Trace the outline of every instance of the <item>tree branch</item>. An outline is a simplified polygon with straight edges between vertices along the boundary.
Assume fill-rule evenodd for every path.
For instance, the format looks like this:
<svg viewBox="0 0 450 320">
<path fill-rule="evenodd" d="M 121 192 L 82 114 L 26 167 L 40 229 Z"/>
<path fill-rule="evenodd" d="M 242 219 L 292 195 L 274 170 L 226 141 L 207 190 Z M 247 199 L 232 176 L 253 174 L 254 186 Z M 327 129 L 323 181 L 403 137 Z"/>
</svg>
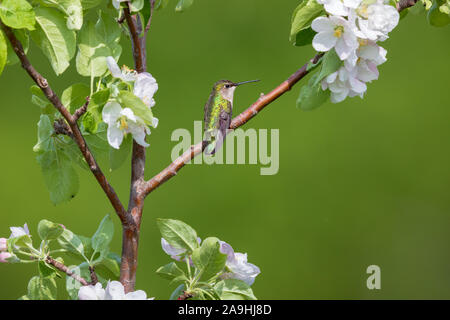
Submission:
<svg viewBox="0 0 450 320">
<path fill-rule="evenodd" d="M 56 268 L 57 269 L 65 273 L 69 276 L 71 277 L 82 284 L 84 286 L 86 286 L 90 284 L 83 278 L 77 275 L 75 272 L 71 271 L 70 270 L 69 268 L 62 263 L 59 262 L 55 260 L 49 256 L 47 256 L 45 260 L 46 263 L 50 264 Z"/>
<path fill-rule="evenodd" d="M 123 225 L 122 252 L 120 280 L 124 287 L 126 293 L 134 290 L 136 278 L 139 237 L 140 227 L 143 210 L 144 202 L 141 196 L 141 191 L 144 180 L 146 156 L 145 148 L 137 143 L 133 139 L 133 146 L 131 166 L 131 175 L 130 194 L 127 214 L 132 222 L 132 224 Z M 124 10 L 124 16 L 127 23 L 131 38 L 135 67 L 137 72 L 141 73 L 146 71 L 146 35 L 147 29 L 142 37 L 139 36 L 143 31 L 142 22 L 138 16 L 131 16 L 128 2 L 126 2 L 126 7 Z"/>
<path fill-rule="evenodd" d="M 71 135 L 73 139 L 78 146 L 88 165 L 91 171 L 104 191 L 122 222 L 127 222 L 126 212 L 116 193 L 101 170 L 88 147 L 80 130 L 77 123 L 78 118 L 70 113 L 63 105 L 59 98 L 51 88 L 46 80 L 31 64 L 26 55 L 20 42 L 15 36 L 11 29 L 0 21 L 0 25 L 9 41 L 14 51 L 21 62 L 22 66 L 42 91 L 47 98 L 60 113 L 63 116 L 71 130 Z"/>
</svg>

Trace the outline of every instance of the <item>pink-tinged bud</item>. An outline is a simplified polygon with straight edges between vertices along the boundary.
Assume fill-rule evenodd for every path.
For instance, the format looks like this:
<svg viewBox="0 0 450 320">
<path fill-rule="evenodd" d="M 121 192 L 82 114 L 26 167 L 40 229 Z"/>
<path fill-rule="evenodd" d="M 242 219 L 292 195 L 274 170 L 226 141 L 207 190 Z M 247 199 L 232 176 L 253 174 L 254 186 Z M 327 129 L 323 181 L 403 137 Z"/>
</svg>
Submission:
<svg viewBox="0 0 450 320">
<path fill-rule="evenodd" d="M 6 251 L 7 249 L 7 239 L 5 238 L 0 238 L 0 252 L 2 251 Z"/>
<path fill-rule="evenodd" d="M 62 224 L 58 224 L 64 229 L 66 229 L 66 227 Z"/>
<path fill-rule="evenodd" d="M 0 252 L 0 263 L 8 263 L 7 259 L 8 259 L 13 256 L 8 252 Z"/>
</svg>

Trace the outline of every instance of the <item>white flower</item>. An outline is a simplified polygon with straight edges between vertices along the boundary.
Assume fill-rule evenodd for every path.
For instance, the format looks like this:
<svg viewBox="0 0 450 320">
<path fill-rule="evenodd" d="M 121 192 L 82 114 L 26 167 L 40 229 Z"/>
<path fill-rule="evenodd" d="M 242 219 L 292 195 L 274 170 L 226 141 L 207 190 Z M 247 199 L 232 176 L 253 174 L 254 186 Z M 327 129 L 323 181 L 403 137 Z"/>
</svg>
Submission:
<svg viewBox="0 0 450 320">
<path fill-rule="evenodd" d="M 361 38 L 377 41 L 385 41 L 388 37 L 388 33 L 392 31 L 398 24 L 400 16 L 396 8 L 390 5 L 387 5 L 379 1 L 372 4 L 363 4 L 357 9 L 349 14 L 349 19 L 354 27 L 356 34 Z"/>
<path fill-rule="evenodd" d="M 13 238 L 17 238 L 26 235 L 30 235 L 30 233 L 27 224 L 25 223 L 23 228 L 21 227 L 10 227 L 11 232 L 10 239 Z"/>
<path fill-rule="evenodd" d="M 145 104 L 151 108 L 155 105 L 155 100 L 152 98 L 158 89 L 158 85 L 155 78 L 149 73 L 143 72 L 144 73 L 139 73 L 136 77 L 133 93 L 142 100 Z"/>
<path fill-rule="evenodd" d="M 78 296 L 79 300 L 153 300 L 154 298 L 147 299 L 147 296 L 145 292 L 141 290 L 139 290 L 125 294 L 125 291 L 123 286 L 120 282 L 116 281 L 108 281 L 106 289 L 103 289 L 101 283 L 98 283 L 94 286 L 90 285 L 81 287 L 79 291 Z"/>
<path fill-rule="evenodd" d="M 121 2 L 125 2 L 129 0 L 112 0 L 112 3 L 115 8 L 118 9 L 120 8 L 120 4 Z"/>
<path fill-rule="evenodd" d="M 10 262 L 7 260 L 13 256 L 8 252 L 0 252 L 0 263 L 6 263 Z"/>
<path fill-rule="evenodd" d="M 220 249 L 221 253 L 226 254 L 227 256 L 227 261 L 231 262 L 232 261 L 234 260 L 235 256 L 234 249 L 227 243 L 223 241 L 220 241 Z"/>
<path fill-rule="evenodd" d="M 131 133 L 135 141 L 142 146 L 146 147 L 150 146 L 145 141 L 146 134 L 150 134 L 150 130 L 144 122 L 144 121 L 134 114 L 132 110 L 128 108 L 123 109 L 119 103 L 115 102 L 108 102 L 103 109 L 102 113 L 103 121 L 108 124 L 107 134 L 108 142 L 113 148 L 119 149 L 120 146 L 123 140 L 124 134 Z"/>
<path fill-rule="evenodd" d="M 344 66 L 337 71 L 331 74 L 324 79 L 321 84 L 323 90 L 329 89 L 331 92 L 330 98 L 331 102 L 336 103 L 343 101 L 347 96 L 353 97 L 359 95 L 361 98 L 367 89 L 367 87 L 365 83 L 357 78 L 357 70 L 354 66 L 350 71 Z"/>
<path fill-rule="evenodd" d="M 91 285 L 87 286 L 84 286 L 79 289 L 78 298 L 80 300 L 105 300 L 105 291 L 102 287 L 101 283 L 97 283 L 95 286 Z"/>
<path fill-rule="evenodd" d="M 312 43 L 314 49 L 320 52 L 326 52 L 333 48 L 335 48 L 337 54 L 341 60 L 345 60 L 355 51 L 358 46 L 357 38 L 348 21 L 342 17 L 334 16 L 328 17 L 318 17 L 313 21 L 311 26 L 314 31 L 318 32 L 314 37 Z"/>
<path fill-rule="evenodd" d="M 347 16 L 349 13 L 349 9 L 352 8 L 354 9 L 358 7 L 362 0 L 317 0 L 318 4 L 323 4 L 325 9 L 328 13 L 332 15 L 343 16 Z"/>
<path fill-rule="evenodd" d="M 137 72 L 133 70 L 131 70 L 124 66 L 121 70 L 113 57 L 110 56 L 106 58 L 106 62 L 109 70 L 114 78 L 116 78 L 120 79 L 125 82 L 134 82 L 137 78 Z"/>
<path fill-rule="evenodd" d="M 386 60 L 387 50 L 382 47 L 378 45 L 373 41 L 361 39 L 359 42 L 360 45 L 356 53 L 358 57 L 368 60 L 372 61 L 377 65 L 379 65 L 387 61 Z"/>
<path fill-rule="evenodd" d="M 227 243 L 223 241 L 220 241 L 220 250 L 222 253 L 227 255 L 226 267 L 228 268 L 230 272 L 223 274 L 220 278 L 227 279 L 238 279 L 243 281 L 250 285 L 254 283 L 256 276 L 260 273 L 260 269 L 256 266 L 252 264 L 247 262 L 247 254 L 239 253 L 235 253 L 232 247 Z"/>
<path fill-rule="evenodd" d="M 232 272 L 224 274 L 222 278 L 226 278 L 237 279 L 241 280 L 245 282 L 250 286 L 253 284 L 257 275 L 260 274 L 260 269 L 255 265 L 247 262 L 247 254 L 239 253 L 235 253 L 234 258 L 229 262 L 227 258 L 226 267 Z"/>
</svg>

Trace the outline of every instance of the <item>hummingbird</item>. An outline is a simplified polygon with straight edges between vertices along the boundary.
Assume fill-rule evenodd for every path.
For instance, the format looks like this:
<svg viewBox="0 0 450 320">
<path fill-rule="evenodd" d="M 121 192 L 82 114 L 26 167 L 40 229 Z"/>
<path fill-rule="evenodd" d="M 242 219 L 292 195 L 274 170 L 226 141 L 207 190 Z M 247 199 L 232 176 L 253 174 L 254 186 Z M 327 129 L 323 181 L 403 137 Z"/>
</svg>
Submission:
<svg viewBox="0 0 450 320">
<path fill-rule="evenodd" d="M 203 147 L 207 155 L 213 155 L 222 145 L 227 133 L 227 129 L 230 127 L 232 116 L 233 100 L 235 89 L 242 84 L 257 82 L 260 80 L 253 80 L 235 83 L 229 80 L 220 80 L 214 84 L 212 91 L 204 108 L 204 134 Z"/>
</svg>

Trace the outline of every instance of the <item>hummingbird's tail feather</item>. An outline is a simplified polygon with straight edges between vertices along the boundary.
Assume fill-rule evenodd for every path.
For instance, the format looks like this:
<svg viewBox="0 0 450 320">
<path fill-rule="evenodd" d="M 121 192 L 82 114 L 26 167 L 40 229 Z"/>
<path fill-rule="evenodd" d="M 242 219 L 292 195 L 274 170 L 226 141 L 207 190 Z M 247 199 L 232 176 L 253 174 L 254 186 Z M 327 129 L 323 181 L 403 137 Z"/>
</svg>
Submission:
<svg viewBox="0 0 450 320">
<path fill-rule="evenodd" d="M 216 142 L 214 141 L 211 142 L 207 141 L 203 141 L 204 151 L 206 155 L 213 155 L 215 152 L 216 146 Z M 206 147 L 205 145 L 206 143 Z"/>
</svg>

